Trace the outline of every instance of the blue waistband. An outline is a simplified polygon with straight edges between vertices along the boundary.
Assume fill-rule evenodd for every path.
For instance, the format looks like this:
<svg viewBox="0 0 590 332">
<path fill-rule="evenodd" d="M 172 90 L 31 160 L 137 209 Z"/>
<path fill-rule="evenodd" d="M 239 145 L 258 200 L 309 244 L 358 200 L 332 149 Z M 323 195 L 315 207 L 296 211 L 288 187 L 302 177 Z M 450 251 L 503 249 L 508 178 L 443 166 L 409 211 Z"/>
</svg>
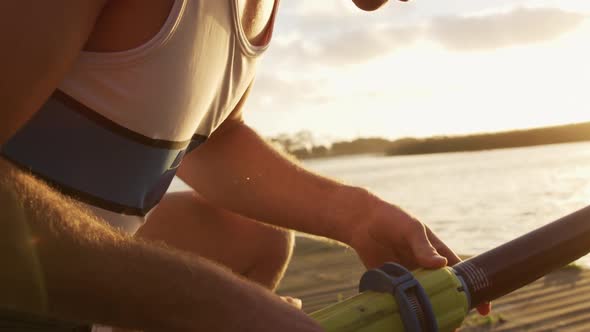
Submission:
<svg viewBox="0 0 590 332">
<path fill-rule="evenodd" d="M 168 188 L 185 153 L 191 150 L 206 140 L 205 136 L 195 135 L 192 140 L 181 142 L 151 139 L 114 123 L 75 101 L 70 97 L 57 91 L 42 107 L 2 148 L 1 154 L 8 160 L 47 181 L 61 191 L 87 203 L 115 212 L 133 215 L 145 215 L 158 203 Z"/>
</svg>

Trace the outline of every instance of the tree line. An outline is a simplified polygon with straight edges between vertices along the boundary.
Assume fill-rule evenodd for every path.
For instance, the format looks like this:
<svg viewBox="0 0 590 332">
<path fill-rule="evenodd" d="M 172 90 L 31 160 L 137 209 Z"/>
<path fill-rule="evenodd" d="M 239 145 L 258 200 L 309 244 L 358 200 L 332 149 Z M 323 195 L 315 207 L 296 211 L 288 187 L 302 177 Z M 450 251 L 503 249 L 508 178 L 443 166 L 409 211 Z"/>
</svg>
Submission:
<svg viewBox="0 0 590 332">
<path fill-rule="evenodd" d="M 590 141 L 590 122 L 522 130 L 454 136 L 440 136 L 425 138 L 405 138 L 394 140 L 389 140 L 382 138 L 360 138 L 348 141 L 341 141 L 335 142 L 330 145 L 320 145 L 315 142 L 312 134 L 308 131 L 303 131 L 293 135 L 284 134 L 271 138 L 270 141 L 286 152 L 300 159 L 339 156 L 345 155 L 360 154 L 407 155 L 452 152 L 473 151 L 552 144 L 583 141 Z"/>
</svg>

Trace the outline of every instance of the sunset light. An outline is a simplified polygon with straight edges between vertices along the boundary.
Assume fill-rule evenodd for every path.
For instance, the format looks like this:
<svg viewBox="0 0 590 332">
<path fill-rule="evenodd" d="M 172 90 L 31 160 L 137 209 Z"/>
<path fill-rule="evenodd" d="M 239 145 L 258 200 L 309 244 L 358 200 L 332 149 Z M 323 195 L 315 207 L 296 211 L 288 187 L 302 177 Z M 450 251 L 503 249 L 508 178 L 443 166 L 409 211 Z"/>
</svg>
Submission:
<svg viewBox="0 0 590 332">
<path fill-rule="evenodd" d="M 0 135 L 0 331 L 101 332 L 136 331 L 293 332 L 397 332 L 590 331 L 590 0 L 103 0 L 4 1 L 0 7 L 2 41 Z"/>
<path fill-rule="evenodd" d="M 341 1 L 283 3 L 285 11 L 279 19 L 274 44 L 264 60 L 246 114 L 247 121 L 266 135 L 309 130 L 319 137 L 338 138 L 380 136 L 389 138 L 482 132 L 570 123 L 590 120 L 590 95 L 586 92 L 590 82 L 590 67 L 587 62 L 590 57 L 590 5 L 581 2 L 529 1 L 500 1 L 484 4 L 456 0 L 445 3 L 425 0 L 406 3 L 390 2 L 383 11 L 373 14 L 361 13 L 347 2 Z"/>
</svg>

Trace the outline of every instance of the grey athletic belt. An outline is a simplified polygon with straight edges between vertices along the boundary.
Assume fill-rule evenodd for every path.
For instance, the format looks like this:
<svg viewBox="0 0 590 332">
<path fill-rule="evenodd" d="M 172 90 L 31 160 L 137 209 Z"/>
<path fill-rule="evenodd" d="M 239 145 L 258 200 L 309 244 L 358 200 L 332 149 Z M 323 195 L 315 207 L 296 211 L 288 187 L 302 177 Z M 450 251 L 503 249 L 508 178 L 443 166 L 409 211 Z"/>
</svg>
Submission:
<svg viewBox="0 0 590 332">
<path fill-rule="evenodd" d="M 111 211 L 124 214 L 144 216 L 159 202 L 169 186 L 184 155 L 206 140 L 205 136 L 196 135 L 190 140 L 182 142 L 153 139 L 132 131 L 115 123 L 83 105 L 58 89 L 42 107 L 2 148 L 0 152 L 5 158 L 50 183 L 59 190 L 84 202 Z"/>
</svg>

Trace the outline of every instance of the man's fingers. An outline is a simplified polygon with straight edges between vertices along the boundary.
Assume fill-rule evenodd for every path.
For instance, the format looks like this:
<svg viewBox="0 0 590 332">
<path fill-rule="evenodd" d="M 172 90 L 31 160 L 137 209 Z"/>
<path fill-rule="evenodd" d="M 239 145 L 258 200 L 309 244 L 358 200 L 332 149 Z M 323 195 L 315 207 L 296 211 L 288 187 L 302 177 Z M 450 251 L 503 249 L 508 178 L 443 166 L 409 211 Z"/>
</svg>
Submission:
<svg viewBox="0 0 590 332">
<path fill-rule="evenodd" d="M 421 266 L 427 268 L 439 268 L 445 266 L 447 263 L 447 259 L 439 254 L 428 238 L 425 227 L 416 220 L 415 224 L 411 225 L 408 236 L 410 246 L 414 255 Z"/>
<path fill-rule="evenodd" d="M 460 262 L 462 260 L 447 246 L 425 225 L 427 234 L 431 242 L 437 249 L 437 251 L 448 259 L 448 265 L 452 266 Z M 483 303 L 477 307 L 477 311 L 482 315 L 488 315 L 491 311 L 492 306 L 491 303 Z"/>
<path fill-rule="evenodd" d="M 368 269 L 378 268 L 386 262 L 400 262 L 400 258 L 396 254 L 395 252 L 391 250 L 391 247 L 386 245 L 387 242 L 386 239 L 381 238 L 375 241 L 380 244 L 371 243 L 367 241 L 361 241 L 357 244 L 353 246 L 359 255 L 365 266 Z"/>
<path fill-rule="evenodd" d="M 394 228 L 386 226 L 394 224 L 385 220 L 381 222 L 386 224 L 374 224 L 372 228 L 369 232 L 372 238 L 383 247 L 391 251 L 401 255 L 401 264 L 406 266 L 405 262 L 414 259 L 417 266 L 431 269 L 443 267 L 447 264 L 447 259 L 438 254 L 434 246 L 429 242 L 424 225 L 418 221 L 408 216 L 404 213 L 400 213 L 398 226 Z"/>
<path fill-rule="evenodd" d="M 302 300 L 298 298 L 294 298 L 289 296 L 280 296 L 281 300 L 282 300 L 287 303 L 298 309 L 302 309 Z"/>
<path fill-rule="evenodd" d="M 461 261 L 460 257 L 443 242 L 439 239 L 437 235 L 433 232 L 426 226 L 425 227 L 428 238 L 439 254 L 447 258 L 449 266 L 453 266 Z"/>
<path fill-rule="evenodd" d="M 484 316 L 488 315 L 491 311 L 492 305 L 491 303 L 483 303 L 477 307 L 477 310 L 479 314 Z"/>
</svg>

